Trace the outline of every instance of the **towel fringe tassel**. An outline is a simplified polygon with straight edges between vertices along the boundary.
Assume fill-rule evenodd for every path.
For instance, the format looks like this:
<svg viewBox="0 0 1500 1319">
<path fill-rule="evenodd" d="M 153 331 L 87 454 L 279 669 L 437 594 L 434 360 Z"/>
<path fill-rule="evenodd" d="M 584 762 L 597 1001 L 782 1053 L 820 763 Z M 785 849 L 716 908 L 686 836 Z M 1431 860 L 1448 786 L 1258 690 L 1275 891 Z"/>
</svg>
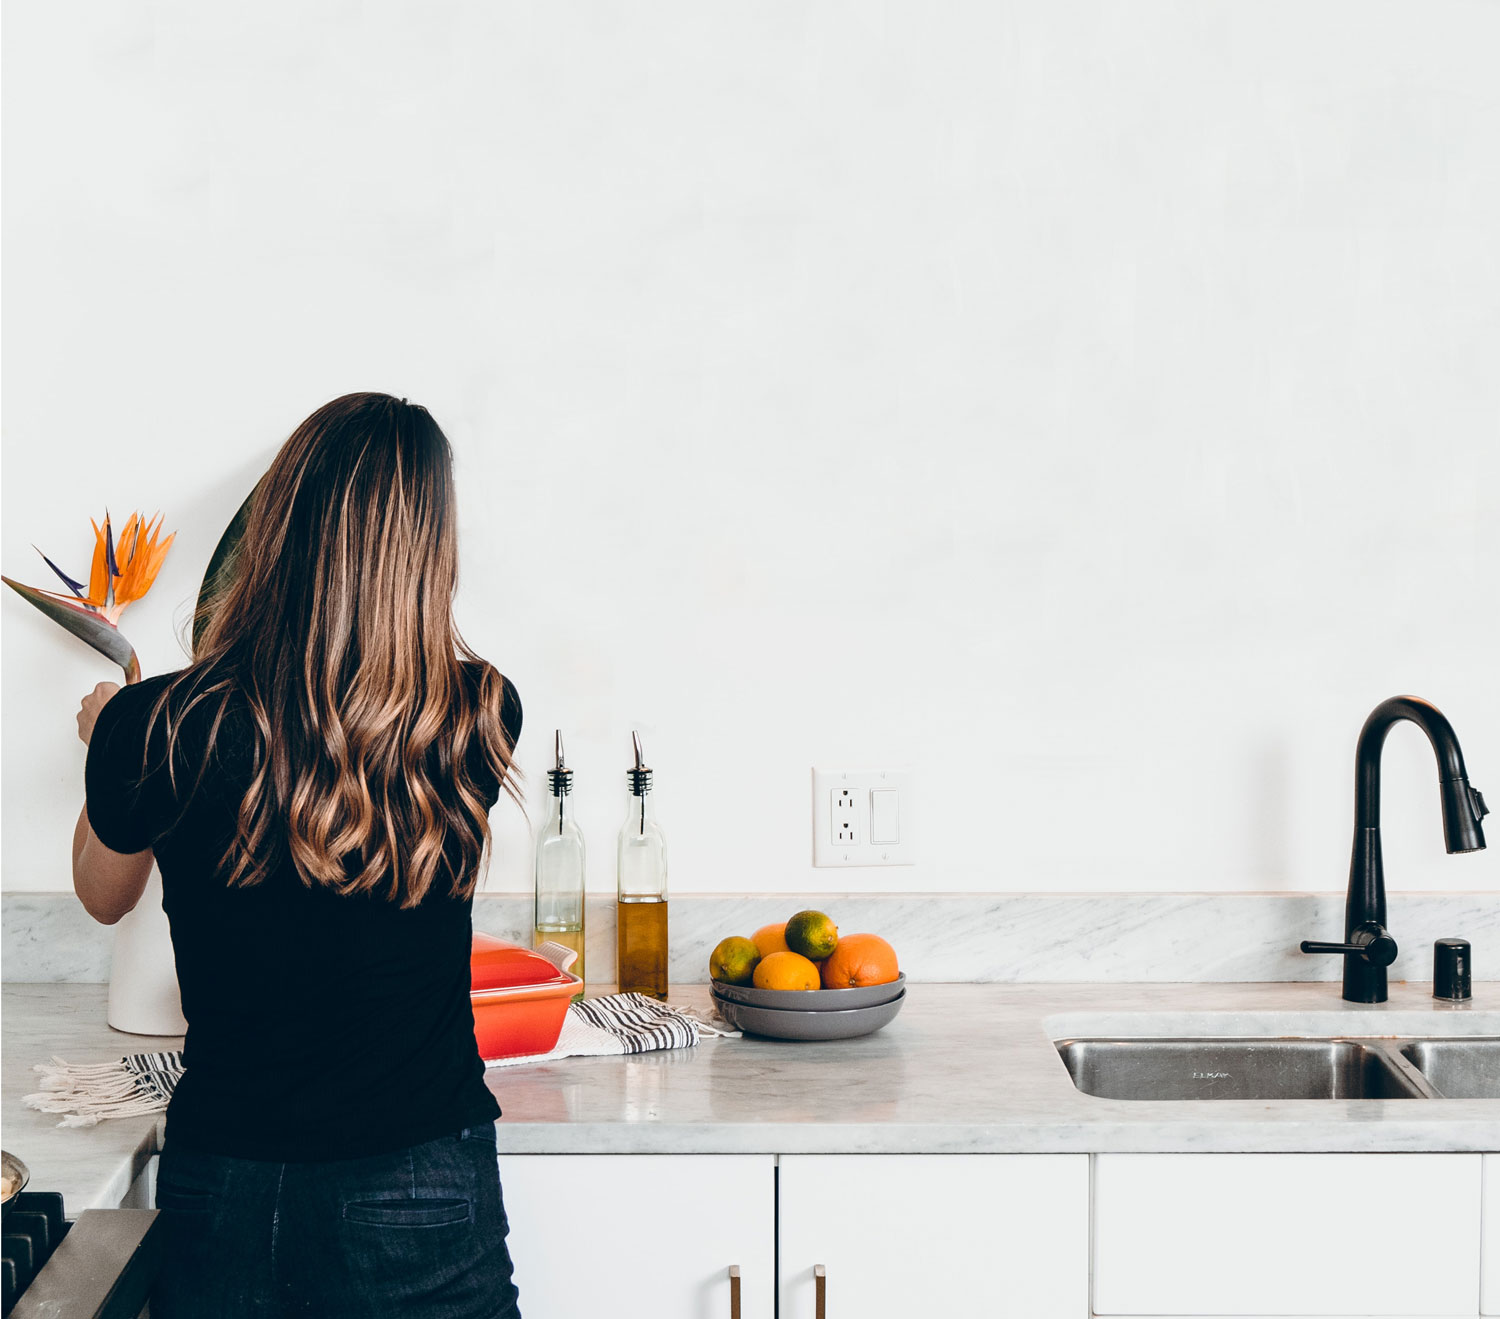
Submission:
<svg viewBox="0 0 1500 1319">
<path fill-rule="evenodd" d="M 24 1096 L 26 1106 L 39 1111 L 65 1115 L 57 1125 L 61 1127 L 90 1127 L 105 1119 L 152 1114 L 165 1111 L 167 1102 L 144 1093 L 136 1076 L 127 1068 L 123 1059 L 103 1064 L 69 1064 L 54 1055 L 50 1063 L 35 1064 L 33 1070 L 41 1076 L 41 1091 Z"/>
</svg>

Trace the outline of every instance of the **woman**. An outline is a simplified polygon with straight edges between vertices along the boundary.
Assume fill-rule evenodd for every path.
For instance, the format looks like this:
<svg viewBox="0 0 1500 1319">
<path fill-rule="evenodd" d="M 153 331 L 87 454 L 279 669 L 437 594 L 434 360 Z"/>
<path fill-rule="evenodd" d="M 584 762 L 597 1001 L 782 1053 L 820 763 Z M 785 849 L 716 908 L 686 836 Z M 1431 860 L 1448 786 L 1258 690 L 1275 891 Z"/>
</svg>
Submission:
<svg viewBox="0 0 1500 1319">
<path fill-rule="evenodd" d="M 78 731 L 88 746 L 85 801 L 72 848 L 75 890 L 95 919 L 113 924 L 138 901 L 154 859 L 159 867 L 186 1019 L 185 1073 L 169 1105 L 157 1187 L 167 1252 L 152 1309 L 155 1319 L 288 1315 L 511 1319 L 518 1317 L 495 1152 L 496 1101 L 485 1083 L 468 997 L 472 897 L 490 837 L 487 816 L 503 789 L 519 802 L 511 759 L 522 716 L 514 687 L 464 646 L 450 616 L 458 561 L 450 446 L 427 410 L 382 394 L 348 394 L 317 410 L 287 440 L 258 490 L 241 547 L 186 669 L 122 689 L 103 683 L 83 702 Z"/>
</svg>

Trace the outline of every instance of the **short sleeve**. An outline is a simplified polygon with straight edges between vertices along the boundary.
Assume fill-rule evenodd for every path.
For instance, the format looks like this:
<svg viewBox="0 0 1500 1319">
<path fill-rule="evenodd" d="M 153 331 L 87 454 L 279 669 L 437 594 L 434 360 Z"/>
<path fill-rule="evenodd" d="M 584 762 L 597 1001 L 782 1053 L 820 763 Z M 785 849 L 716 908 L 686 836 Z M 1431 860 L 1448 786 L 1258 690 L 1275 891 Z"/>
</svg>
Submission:
<svg viewBox="0 0 1500 1319">
<path fill-rule="evenodd" d="M 501 719 L 512 753 L 519 738 L 522 721 L 522 708 L 518 692 L 510 680 L 502 676 L 502 696 Z M 502 785 L 482 758 L 475 772 L 475 780 L 482 793 L 488 808 L 493 808 L 502 794 Z"/>
<path fill-rule="evenodd" d="M 518 742 L 523 720 L 523 711 L 518 691 L 509 678 L 503 678 L 502 721 L 513 749 Z"/>
<path fill-rule="evenodd" d="M 473 782 L 483 798 L 487 808 L 493 808 L 502 793 L 502 785 L 494 775 L 478 739 L 472 739 L 467 754 L 466 763 Z M 512 751 L 519 737 L 522 723 L 522 709 L 519 695 L 513 683 L 501 674 L 501 722 Z M 464 668 L 476 691 L 488 666 L 468 662 Z"/>
<path fill-rule="evenodd" d="M 166 823 L 159 775 L 150 771 L 159 767 L 147 762 L 145 741 L 151 714 L 160 690 L 159 681 L 123 687 L 101 709 L 89 741 L 85 767 L 86 813 L 93 832 L 109 850 L 126 854 L 138 853 L 150 847 Z"/>
</svg>

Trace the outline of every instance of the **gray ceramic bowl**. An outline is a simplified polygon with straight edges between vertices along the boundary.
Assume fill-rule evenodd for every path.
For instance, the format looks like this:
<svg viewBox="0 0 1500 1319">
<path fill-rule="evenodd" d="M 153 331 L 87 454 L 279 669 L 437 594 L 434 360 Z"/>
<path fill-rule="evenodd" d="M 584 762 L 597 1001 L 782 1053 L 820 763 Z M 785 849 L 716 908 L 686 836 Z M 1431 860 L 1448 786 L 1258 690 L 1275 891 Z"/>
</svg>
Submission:
<svg viewBox="0 0 1500 1319">
<path fill-rule="evenodd" d="M 777 1039 L 801 1041 L 823 1041 L 858 1037 L 877 1031 L 894 1019 L 904 1002 L 904 993 L 885 1003 L 866 1007 L 824 1012 L 791 1011 L 752 1006 L 723 998 L 716 991 L 713 996 L 718 1012 L 735 1028 L 745 1032 Z"/>
<path fill-rule="evenodd" d="M 712 991 L 721 999 L 754 1007 L 800 1011 L 837 1011 L 874 1006 L 889 1002 L 905 992 L 906 976 L 902 972 L 896 980 L 885 984 L 843 989 L 813 990 L 773 990 L 711 982 Z"/>
</svg>

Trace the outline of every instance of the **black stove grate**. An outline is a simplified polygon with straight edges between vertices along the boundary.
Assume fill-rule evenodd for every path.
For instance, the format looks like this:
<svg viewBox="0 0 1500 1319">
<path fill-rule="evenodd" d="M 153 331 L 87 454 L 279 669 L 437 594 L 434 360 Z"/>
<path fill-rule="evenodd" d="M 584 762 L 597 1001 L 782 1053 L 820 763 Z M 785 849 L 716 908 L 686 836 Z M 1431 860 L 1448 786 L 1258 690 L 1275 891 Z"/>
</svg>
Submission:
<svg viewBox="0 0 1500 1319">
<path fill-rule="evenodd" d="M 8 1315 L 15 1303 L 57 1247 L 70 1226 L 64 1218 L 63 1199 L 60 1193 L 38 1192 L 22 1192 L 7 1206 L 3 1223 L 3 1254 L 0 1258 L 0 1267 L 3 1271 L 3 1304 L 0 1315 Z"/>
</svg>

